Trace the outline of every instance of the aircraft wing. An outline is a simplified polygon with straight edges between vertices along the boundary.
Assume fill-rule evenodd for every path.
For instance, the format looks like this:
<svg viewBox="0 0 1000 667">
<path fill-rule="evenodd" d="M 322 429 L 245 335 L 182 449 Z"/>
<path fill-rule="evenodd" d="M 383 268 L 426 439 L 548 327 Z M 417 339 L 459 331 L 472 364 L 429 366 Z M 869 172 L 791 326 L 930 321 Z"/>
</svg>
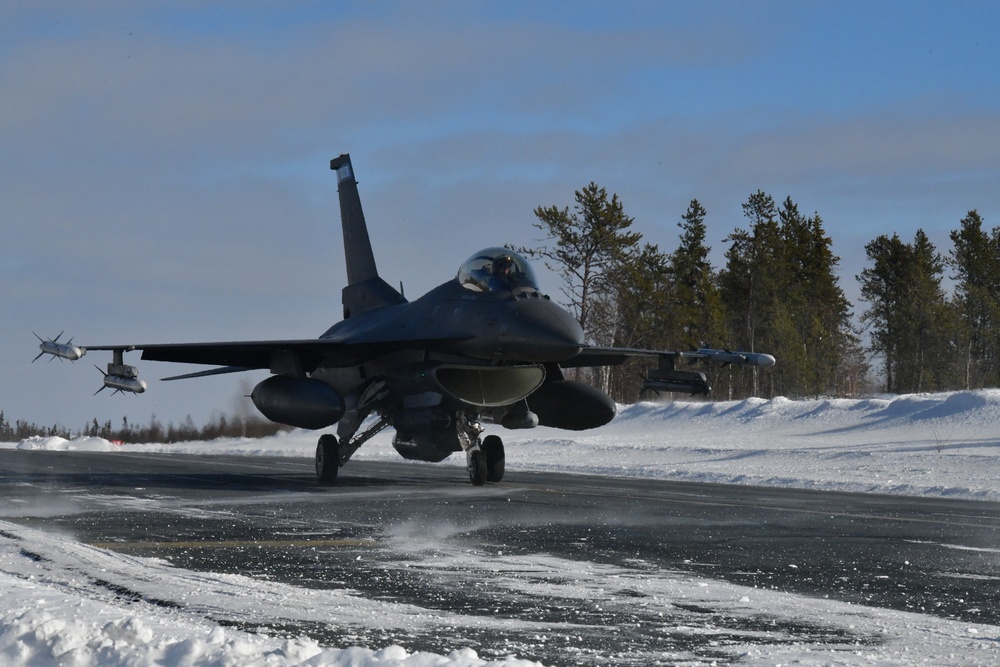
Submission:
<svg viewBox="0 0 1000 667">
<path fill-rule="evenodd" d="M 559 363 L 563 367 L 582 367 L 620 365 L 630 358 L 654 358 L 658 360 L 658 367 L 649 369 L 641 385 L 644 390 L 672 392 L 685 392 L 693 394 L 707 394 L 710 390 L 705 373 L 697 371 L 676 369 L 676 362 L 679 358 L 692 361 L 703 360 L 724 365 L 731 364 L 746 366 L 768 367 L 774 365 L 775 361 L 774 357 L 768 354 L 722 350 L 705 348 L 689 351 L 672 351 L 590 346 L 585 346 L 575 358 Z"/>
<path fill-rule="evenodd" d="M 323 339 L 302 339 L 296 340 L 240 341 L 197 343 L 86 346 L 87 350 L 129 351 L 140 350 L 144 360 L 219 366 L 220 368 L 163 379 L 181 379 L 258 369 L 267 369 L 273 372 L 313 372 L 318 366 L 341 367 L 356 365 L 385 354 L 406 349 L 428 349 L 451 341 L 440 339 L 423 339 L 369 342 L 348 342 Z"/>
<path fill-rule="evenodd" d="M 563 368 L 620 365 L 630 358 L 656 358 L 668 361 L 679 359 L 702 360 L 722 364 L 734 364 L 744 366 L 770 367 L 774 365 L 775 359 L 772 355 L 759 353 L 743 352 L 704 348 L 688 351 L 650 350 L 644 349 L 590 346 L 585 346 L 575 358 L 559 363 Z"/>
</svg>

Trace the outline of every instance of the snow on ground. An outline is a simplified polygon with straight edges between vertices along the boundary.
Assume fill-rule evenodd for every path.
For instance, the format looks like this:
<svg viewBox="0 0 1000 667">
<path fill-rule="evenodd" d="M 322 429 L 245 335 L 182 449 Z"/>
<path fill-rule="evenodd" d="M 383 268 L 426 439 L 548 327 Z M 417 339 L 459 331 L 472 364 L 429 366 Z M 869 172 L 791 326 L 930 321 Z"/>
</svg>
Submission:
<svg viewBox="0 0 1000 667">
<path fill-rule="evenodd" d="M 790 400 L 783 398 L 719 402 L 643 403 L 620 407 L 618 416 L 607 426 L 591 431 L 573 432 L 541 427 L 532 430 L 510 431 L 488 425 L 487 432 L 498 432 L 505 440 L 508 469 L 576 472 L 609 475 L 877 493 L 944 496 L 1000 501 L 1000 390 L 853 399 Z M 121 449 L 144 452 L 313 457 L 318 435 L 312 431 L 296 431 L 261 440 L 221 439 L 217 441 L 118 446 L 98 438 L 35 438 L 3 446 L 30 449 L 109 451 Z M 354 455 L 356 460 L 400 459 L 391 446 L 391 428 L 369 441 Z M 464 467 L 464 456 L 454 455 L 444 463 Z"/>
<path fill-rule="evenodd" d="M 602 429 L 579 433 L 542 428 L 526 431 L 504 431 L 508 469 L 580 472 L 624 476 L 895 494 L 936 495 L 1000 502 L 1000 389 L 983 391 L 859 399 L 765 400 L 639 404 L 621 408 L 618 418 Z M 426 666 L 528 665 L 516 658 L 488 663 L 466 648 L 447 655 L 409 654 L 397 646 L 378 649 L 320 647 L 310 640 L 281 640 L 218 626 L 198 616 L 150 605 L 140 609 L 109 596 L 105 599 L 76 580 L 88 572 L 160 583 L 165 589 L 187 576 L 202 583 L 183 585 L 203 592 L 202 606 L 238 604 L 241 594 L 266 599 L 273 605 L 290 606 L 289 617 L 319 608 L 373 614 L 397 623 L 429 622 L 418 610 L 355 598 L 348 592 L 310 591 L 305 602 L 302 589 L 240 577 L 189 573 L 155 560 L 127 557 L 0 521 L 0 663 L 18 665 L 375 665 Z M 746 588 L 667 572 L 636 584 L 666 599 L 686 598 L 739 613 L 769 613 L 788 618 L 815 618 L 880 640 L 851 652 L 817 645 L 759 644 L 749 637 L 740 664 L 1000 664 L 1000 628 Z M 295 431 L 262 440 L 226 439 L 210 442 L 118 446 L 101 439 L 32 438 L 0 448 L 256 455 L 312 457 L 317 435 L 313 432 Z M 634 571 L 593 564 L 592 578 L 579 580 L 564 595 L 599 596 L 608 578 L 637 576 Z M 355 459 L 397 459 L 387 430 L 362 447 Z M 484 566 L 524 570 L 526 564 L 499 559 Z M 453 615 L 446 618 L 452 628 L 478 621 Z M 454 455 L 447 464 L 464 466 L 464 457 Z"/>
</svg>

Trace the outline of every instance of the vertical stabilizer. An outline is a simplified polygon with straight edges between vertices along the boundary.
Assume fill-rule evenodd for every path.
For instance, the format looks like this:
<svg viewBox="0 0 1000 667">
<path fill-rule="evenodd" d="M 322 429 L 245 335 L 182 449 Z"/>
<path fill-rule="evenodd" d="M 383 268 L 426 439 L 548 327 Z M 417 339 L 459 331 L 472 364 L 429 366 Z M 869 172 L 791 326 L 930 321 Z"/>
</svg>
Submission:
<svg viewBox="0 0 1000 667">
<path fill-rule="evenodd" d="M 344 317 L 394 304 L 405 303 L 405 299 L 394 289 L 379 277 L 349 154 L 343 154 L 331 161 L 331 169 L 337 172 L 338 186 L 348 283 L 343 292 Z"/>
<path fill-rule="evenodd" d="M 343 154 L 331 161 L 331 169 L 337 172 L 339 198 L 347 269 L 348 285 L 354 285 L 378 276 L 376 265 L 349 154 Z"/>
</svg>

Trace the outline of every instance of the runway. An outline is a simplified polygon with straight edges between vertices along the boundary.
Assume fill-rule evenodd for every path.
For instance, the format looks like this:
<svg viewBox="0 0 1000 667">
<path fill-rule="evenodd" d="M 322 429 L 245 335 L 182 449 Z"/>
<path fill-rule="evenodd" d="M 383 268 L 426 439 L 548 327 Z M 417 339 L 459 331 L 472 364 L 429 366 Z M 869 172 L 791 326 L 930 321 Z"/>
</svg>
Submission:
<svg viewBox="0 0 1000 667">
<path fill-rule="evenodd" d="M 460 645 L 473 646 L 484 659 L 511 654 L 549 664 L 651 664 L 651 658 L 731 661 L 727 647 L 745 641 L 863 645 L 879 639 L 820 618 L 795 618 L 750 606 L 753 602 L 693 592 L 723 582 L 756 591 L 786 593 L 925 614 L 977 624 L 1000 625 L 1000 503 L 853 494 L 509 471 L 504 483 L 473 488 L 461 467 L 405 463 L 352 463 L 343 469 L 337 487 L 317 487 L 309 459 L 1 450 L 0 455 L 0 504 L 4 521 L 72 537 L 79 542 L 126 555 L 156 558 L 188 571 L 241 575 L 309 590 L 345 590 L 369 600 L 417 610 L 412 618 L 451 618 L 450 624 L 364 621 L 312 615 L 243 618 L 214 608 L 204 613 L 233 626 L 293 636 L 305 633 L 328 645 L 401 646 L 445 654 Z M 140 581 L 133 586 L 117 582 L 108 590 L 163 605 L 185 605 L 181 590 L 174 599 L 151 600 Z"/>
</svg>

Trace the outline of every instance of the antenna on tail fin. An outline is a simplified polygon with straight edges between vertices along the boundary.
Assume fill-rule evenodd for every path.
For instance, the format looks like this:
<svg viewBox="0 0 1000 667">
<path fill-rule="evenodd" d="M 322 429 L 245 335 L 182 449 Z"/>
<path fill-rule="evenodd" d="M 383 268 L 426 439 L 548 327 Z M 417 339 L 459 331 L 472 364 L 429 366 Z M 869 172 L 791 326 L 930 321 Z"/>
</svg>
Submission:
<svg viewBox="0 0 1000 667">
<path fill-rule="evenodd" d="M 331 160 L 330 166 L 337 174 L 348 284 L 343 291 L 344 319 L 359 313 L 406 302 L 405 298 L 379 277 L 349 154 L 343 154 Z"/>
</svg>

